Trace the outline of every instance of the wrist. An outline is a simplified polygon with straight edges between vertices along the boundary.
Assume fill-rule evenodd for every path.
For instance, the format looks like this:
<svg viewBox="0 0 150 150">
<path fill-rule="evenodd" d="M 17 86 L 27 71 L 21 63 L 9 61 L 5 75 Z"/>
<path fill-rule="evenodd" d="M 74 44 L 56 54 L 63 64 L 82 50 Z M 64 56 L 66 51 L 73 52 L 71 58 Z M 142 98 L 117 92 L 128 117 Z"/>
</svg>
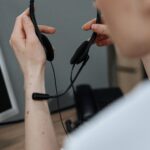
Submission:
<svg viewBox="0 0 150 150">
<path fill-rule="evenodd" d="M 45 93 L 45 71 L 39 71 L 37 72 L 33 72 L 35 73 L 31 72 L 29 73 L 24 76 L 24 86 L 25 94 L 26 96 L 30 96 L 31 99 L 32 97 L 32 95 L 34 92 L 39 93 Z"/>
<path fill-rule="evenodd" d="M 41 66 L 36 66 L 34 67 L 27 67 L 29 68 L 25 70 L 23 74 L 24 74 L 24 80 L 25 82 L 29 80 L 32 80 L 34 78 L 44 78 L 45 72 L 45 67 Z"/>
</svg>

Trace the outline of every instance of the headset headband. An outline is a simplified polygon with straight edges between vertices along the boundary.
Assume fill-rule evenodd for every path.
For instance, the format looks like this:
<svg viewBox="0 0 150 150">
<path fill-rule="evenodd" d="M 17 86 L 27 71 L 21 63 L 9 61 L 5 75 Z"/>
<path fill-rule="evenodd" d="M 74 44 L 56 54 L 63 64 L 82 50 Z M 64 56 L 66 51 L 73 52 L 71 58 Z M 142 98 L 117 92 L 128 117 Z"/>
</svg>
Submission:
<svg viewBox="0 0 150 150">
<path fill-rule="evenodd" d="M 48 94 L 34 93 L 33 92 L 33 96 L 32 94 L 34 100 L 45 100 L 51 98 L 57 98 L 66 94 L 70 89 L 71 88 L 78 77 L 80 73 L 86 64 L 89 58 L 89 56 L 88 54 L 91 46 L 92 46 L 96 39 L 97 35 L 96 33 L 93 33 L 89 41 L 84 41 L 75 52 L 75 53 L 71 59 L 70 63 L 73 65 L 73 69 L 75 65 L 78 64 L 82 63 L 81 67 L 80 68 L 74 78 L 75 79 L 72 79 L 71 83 L 65 91 L 65 92 L 62 93 L 58 95 L 50 96 Z M 54 57 L 53 48 L 49 40 L 46 36 L 41 33 L 38 27 L 38 25 L 36 21 L 35 15 L 34 4 L 34 0 L 30 0 L 30 17 L 33 23 L 35 30 L 36 34 L 44 48 L 46 53 L 47 59 L 48 60 L 51 62 L 52 61 Z M 100 14 L 97 10 L 97 16 L 96 23 L 101 23 L 101 19 Z"/>
<path fill-rule="evenodd" d="M 34 0 L 30 0 L 30 17 L 33 23 L 35 30 L 37 36 L 44 48 L 46 53 L 47 59 L 47 60 L 52 61 L 54 58 L 54 53 L 52 45 L 48 38 L 40 32 L 35 16 L 34 4 Z M 82 62 L 87 59 L 88 59 L 89 55 L 88 54 L 91 46 L 92 46 L 96 39 L 97 34 L 95 33 L 93 33 L 89 41 L 84 41 L 75 52 L 75 53 L 71 59 L 70 63 L 73 64 L 78 64 Z M 96 23 L 101 23 L 101 19 L 100 14 L 97 9 L 97 16 Z"/>
</svg>

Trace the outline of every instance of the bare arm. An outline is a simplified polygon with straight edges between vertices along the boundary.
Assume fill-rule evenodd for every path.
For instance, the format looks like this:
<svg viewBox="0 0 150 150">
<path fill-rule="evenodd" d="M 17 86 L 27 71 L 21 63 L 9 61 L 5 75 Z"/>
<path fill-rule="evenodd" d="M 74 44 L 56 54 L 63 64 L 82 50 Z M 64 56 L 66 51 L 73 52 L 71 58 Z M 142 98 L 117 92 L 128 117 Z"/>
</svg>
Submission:
<svg viewBox="0 0 150 150">
<path fill-rule="evenodd" d="M 45 93 L 45 86 L 43 72 L 39 72 L 36 77 L 34 74 L 34 78 L 30 77 L 27 77 L 25 80 L 25 93 L 26 99 L 25 120 L 25 131 L 26 137 L 25 142 L 26 140 L 25 146 L 26 144 L 26 150 L 58 150 L 58 146 L 54 130 L 51 117 L 50 118 L 50 114 L 48 106 L 47 101 L 41 102 L 33 101 L 31 97 L 33 91 L 41 92 Z"/>
<path fill-rule="evenodd" d="M 25 112 L 25 144 L 26 150 L 59 150 L 58 145 L 51 118 L 47 102 L 46 101 L 42 102 L 33 101 L 32 98 L 32 93 L 35 92 L 45 92 L 45 71 L 46 57 L 43 48 L 38 39 L 36 36 L 33 25 L 28 15 L 29 15 L 29 10 L 26 10 L 25 12 L 18 17 L 17 17 L 13 32 L 10 41 L 11 46 L 13 47 L 14 51 L 23 73 L 24 77 L 25 100 L 26 105 Z M 50 27 L 42 26 L 40 30 L 47 33 L 54 33 L 56 29 Z"/>
</svg>

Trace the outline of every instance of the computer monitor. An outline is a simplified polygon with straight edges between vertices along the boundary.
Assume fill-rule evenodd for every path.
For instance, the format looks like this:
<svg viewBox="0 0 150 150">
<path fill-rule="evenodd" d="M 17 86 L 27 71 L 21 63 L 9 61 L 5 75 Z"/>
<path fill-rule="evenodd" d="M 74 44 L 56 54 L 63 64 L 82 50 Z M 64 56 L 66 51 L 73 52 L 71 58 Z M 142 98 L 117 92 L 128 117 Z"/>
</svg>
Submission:
<svg viewBox="0 0 150 150">
<path fill-rule="evenodd" d="M 2 52 L 2 48 L 0 48 L 0 123 L 4 122 L 6 120 L 11 117 L 15 116 L 15 115 L 20 112 L 19 111 L 17 105 L 15 96 L 13 92 L 13 91 L 8 74 L 6 67 L 6 66 Z"/>
</svg>

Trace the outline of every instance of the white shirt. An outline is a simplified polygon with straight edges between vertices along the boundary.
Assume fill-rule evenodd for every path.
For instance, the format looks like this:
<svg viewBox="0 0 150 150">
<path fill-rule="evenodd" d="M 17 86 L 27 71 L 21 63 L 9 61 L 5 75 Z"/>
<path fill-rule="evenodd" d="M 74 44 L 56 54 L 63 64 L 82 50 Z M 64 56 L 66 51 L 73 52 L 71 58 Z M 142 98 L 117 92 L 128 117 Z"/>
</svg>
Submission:
<svg viewBox="0 0 150 150">
<path fill-rule="evenodd" d="M 129 94 L 125 96 L 101 112 L 95 117 L 91 120 L 82 126 L 69 137 L 66 141 L 64 150 L 150 150 L 150 82 L 148 81 L 139 86 Z"/>
</svg>

